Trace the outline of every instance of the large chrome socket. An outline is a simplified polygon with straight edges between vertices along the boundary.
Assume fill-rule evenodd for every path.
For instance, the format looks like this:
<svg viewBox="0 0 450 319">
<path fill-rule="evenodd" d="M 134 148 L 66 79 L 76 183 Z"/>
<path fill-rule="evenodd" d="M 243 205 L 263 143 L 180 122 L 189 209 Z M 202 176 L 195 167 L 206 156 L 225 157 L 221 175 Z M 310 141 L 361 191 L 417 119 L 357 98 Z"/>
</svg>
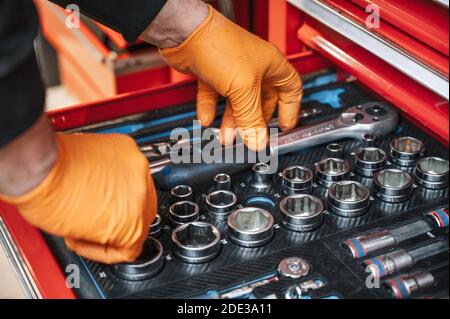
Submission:
<svg viewBox="0 0 450 319">
<path fill-rule="evenodd" d="M 233 192 L 224 190 L 218 190 L 220 191 L 215 191 L 206 196 L 206 205 L 208 212 L 212 214 L 215 218 L 223 219 L 233 212 L 236 206 L 237 202 L 237 196 Z"/>
<path fill-rule="evenodd" d="M 316 174 L 318 179 L 318 183 L 322 186 L 329 188 L 333 183 L 344 180 L 349 176 L 350 170 L 350 166 L 346 160 L 337 158 L 327 158 L 322 160 L 315 164 L 316 170 Z"/>
<path fill-rule="evenodd" d="M 199 207 L 196 203 L 188 201 L 181 202 L 177 202 L 171 205 L 169 209 L 169 218 L 171 223 L 173 227 L 177 227 L 184 224 L 196 221 L 199 219 Z"/>
<path fill-rule="evenodd" d="M 267 188 L 271 186 L 273 182 L 272 180 L 273 176 L 273 173 L 269 165 L 264 163 L 258 163 L 252 166 L 253 175 L 249 185 L 254 188 L 261 189 Z"/>
<path fill-rule="evenodd" d="M 280 203 L 280 207 L 282 223 L 286 228 L 294 231 L 303 232 L 311 231 L 319 227 L 323 223 L 324 215 L 323 217 L 324 206 L 322 202 L 319 198 L 305 194 L 295 194 L 282 199 Z"/>
<path fill-rule="evenodd" d="M 128 263 L 121 263 L 113 265 L 111 267 L 114 273 L 119 277 L 125 280 L 134 281 L 142 281 L 154 277 L 160 272 L 164 265 L 163 250 L 162 244 L 157 240 L 153 238 L 148 238 L 144 243 L 143 249 L 141 254 L 134 262 Z"/>
<path fill-rule="evenodd" d="M 418 185 L 425 188 L 434 190 L 447 188 L 449 184 L 449 162 L 441 158 L 433 157 L 428 157 L 419 160 L 416 165 L 415 174 L 416 181 Z"/>
<path fill-rule="evenodd" d="M 257 247 L 265 245 L 272 239 L 274 232 L 273 228 L 274 222 L 273 216 L 267 211 L 263 209 L 254 207 L 247 207 L 234 211 L 228 218 L 229 235 L 232 241 L 239 246 L 248 247 Z"/>
<path fill-rule="evenodd" d="M 220 251 L 220 245 L 221 235 L 218 229 L 211 224 L 203 222 L 193 222 L 181 226 L 174 230 L 172 234 L 172 241 L 174 244 L 174 254 L 181 260 L 187 263 L 197 264 L 200 263 L 205 263 L 210 261 L 216 257 Z"/>
<path fill-rule="evenodd" d="M 375 173 L 387 167 L 387 160 L 388 160 L 386 152 L 381 149 L 373 147 L 359 148 L 354 154 L 355 165 L 354 168 L 356 173 L 361 176 L 368 178 L 372 178 Z"/>
<path fill-rule="evenodd" d="M 332 184 L 328 191 L 328 206 L 330 211 L 338 216 L 351 218 L 361 216 L 368 210 L 370 203 L 370 190 L 363 184 L 353 181 L 342 181 Z"/>
<path fill-rule="evenodd" d="M 409 173 L 398 169 L 386 169 L 375 173 L 374 179 L 374 195 L 379 199 L 385 202 L 392 203 L 399 203 L 407 200 L 411 196 L 413 187 L 413 182 L 412 178 Z"/>
<path fill-rule="evenodd" d="M 400 137 L 392 140 L 390 144 L 390 154 L 392 162 L 400 166 L 407 167 L 413 167 L 416 163 L 416 161 L 424 155 L 425 151 L 425 146 L 423 142 L 418 139 L 411 137 Z"/>
<path fill-rule="evenodd" d="M 173 187 L 171 190 L 172 202 L 187 201 L 193 201 L 194 197 L 193 195 L 193 191 L 191 187 L 187 185 L 180 185 Z"/>
<path fill-rule="evenodd" d="M 310 193 L 311 193 L 312 189 L 313 181 L 313 172 L 308 168 L 301 166 L 291 166 L 283 170 L 281 177 L 284 191 L 285 194 Z"/>
</svg>

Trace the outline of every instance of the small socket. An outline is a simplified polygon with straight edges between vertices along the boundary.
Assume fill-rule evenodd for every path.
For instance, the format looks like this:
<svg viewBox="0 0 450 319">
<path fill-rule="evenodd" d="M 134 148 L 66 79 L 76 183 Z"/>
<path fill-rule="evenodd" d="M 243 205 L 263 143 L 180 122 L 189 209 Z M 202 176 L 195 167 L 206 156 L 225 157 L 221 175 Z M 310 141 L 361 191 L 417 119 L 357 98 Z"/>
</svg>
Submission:
<svg viewBox="0 0 450 319">
<path fill-rule="evenodd" d="M 301 166 L 291 166 L 287 168 L 282 172 L 282 179 L 284 191 L 285 194 L 308 193 L 312 192 L 313 175 L 312 171 L 308 168 Z"/>
<path fill-rule="evenodd" d="M 179 185 L 172 188 L 171 192 L 172 200 L 173 202 L 186 201 L 193 201 L 193 191 L 191 187 L 187 185 Z"/>
<path fill-rule="evenodd" d="M 319 198 L 305 194 L 296 194 L 283 198 L 280 203 L 280 207 L 282 223 L 285 227 L 291 230 L 301 232 L 306 232 L 311 231 L 319 227 L 322 223 L 324 218 L 323 213 L 324 207 L 322 202 Z"/>
<path fill-rule="evenodd" d="M 353 181 L 343 181 L 332 184 L 329 189 L 328 194 L 328 201 L 329 209 L 335 214 L 342 217 L 348 217 L 350 218 L 357 217 L 364 214 L 368 210 L 370 203 L 370 190 L 363 184 Z"/>
<path fill-rule="evenodd" d="M 172 241 L 174 244 L 174 253 L 178 258 L 187 263 L 192 263 L 196 264 L 209 262 L 217 256 L 220 251 L 220 242 L 221 236 L 219 230 L 211 224 L 203 222 L 194 222 L 192 223 L 184 224 L 173 231 L 172 236 Z"/>
<path fill-rule="evenodd" d="M 270 187 L 272 185 L 272 181 L 273 173 L 269 165 L 264 163 L 258 163 L 254 165 L 253 165 L 252 169 L 253 173 L 252 179 L 249 185 L 252 187 L 259 189 L 262 189 Z"/>
<path fill-rule="evenodd" d="M 150 230 L 148 236 L 157 238 L 162 232 L 162 221 L 160 215 L 158 214 L 150 226 Z"/>
<path fill-rule="evenodd" d="M 234 211 L 228 218 L 228 224 L 230 237 L 233 242 L 240 246 L 247 247 L 258 247 L 267 244 L 273 236 L 274 232 L 273 230 L 274 220 L 273 216 L 267 211 L 263 209 L 254 207 L 247 207 Z"/>
<path fill-rule="evenodd" d="M 407 200 L 411 196 L 413 188 L 413 182 L 411 176 L 407 172 L 397 169 L 385 169 L 375 173 L 374 179 L 374 195 L 379 199 L 386 202 L 391 203 L 399 203 Z"/>
<path fill-rule="evenodd" d="M 215 189 L 218 190 L 231 190 L 232 183 L 231 185 L 231 179 L 230 175 L 221 173 L 221 174 L 216 175 L 214 178 Z"/>
<path fill-rule="evenodd" d="M 332 143 L 332 144 L 327 145 L 326 149 L 327 157 L 328 158 L 343 158 L 343 150 L 341 145 L 336 143 Z"/>
<path fill-rule="evenodd" d="M 225 218 L 235 209 L 237 202 L 237 196 L 233 192 L 224 190 L 215 191 L 206 196 L 206 206 L 208 211 L 215 217 L 220 219 Z"/>
<path fill-rule="evenodd" d="M 345 180 L 348 176 L 350 172 L 350 166 L 346 160 L 338 158 L 326 158 L 316 163 L 316 172 L 318 179 L 318 183 L 323 186 L 328 188 L 335 182 Z"/>
<path fill-rule="evenodd" d="M 390 146 L 390 153 L 392 162 L 400 166 L 409 167 L 414 166 L 417 160 L 423 156 L 425 152 L 425 148 L 424 144 L 421 140 L 411 137 L 400 137 L 395 139 L 391 141 Z"/>
<path fill-rule="evenodd" d="M 199 219 L 199 207 L 196 203 L 188 201 L 181 202 L 177 202 L 171 205 L 169 209 L 169 218 L 171 222 L 172 226 L 177 227 L 184 224 L 196 221 Z"/>
<path fill-rule="evenodd" d="M 447 188 L 449 184 L 449 162 L 441 158 L 435 157 L 428 157 L 419 160 L 416 165 L 415 175 L 416 179 L 418 185 L 425 188 L 434 190 Z"/>
<path fill-rule="evenodd" d="M 373 177 L 376 172 L 386 168 L 388 159 L 386 153 L 381 149 L 373 147 L 367 147 L 365 148 L 361 148 L 356 151 L 354 155 L 355 163 L 355 171 L 358 175 L 369 178 Z"/>
</svg>

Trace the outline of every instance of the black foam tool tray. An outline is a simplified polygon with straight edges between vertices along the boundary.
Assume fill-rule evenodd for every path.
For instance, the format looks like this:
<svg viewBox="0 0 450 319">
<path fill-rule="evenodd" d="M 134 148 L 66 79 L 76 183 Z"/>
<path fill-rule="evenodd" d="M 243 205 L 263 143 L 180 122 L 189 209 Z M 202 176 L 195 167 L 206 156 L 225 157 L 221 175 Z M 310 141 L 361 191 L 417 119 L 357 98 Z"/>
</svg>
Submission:
<svg viewBox="0 0 450 319">
<path fill-rule="evenodd" d="M 159 212 L 164 226 L 161 236 L 157 238 L 164 246 L 165 264 L 161 272 L 153 278 L 142 281 L 127 281 L 119 278 L 108 266 L 83 259 L 67 251 L 61 239 L 50 236 L 45 236 L 64 270 L 67 264 L 75 263 L 82 268 L 81 288 L 74 290 L 81 298 L 186 298 L 198 296 L 212 296 L 216 293 L 275 273 L 281 260 L 288 257 L 301 257 L 311 265 L 311 274 L 301 279 L 282 279 L 255 289 L 252 296 L 263 297 L 270 295 L 283 296 L 284 289 L 294 283 L 318 278 L 325 283 L 324 287 L 308 294 L 312 298 L 323 298 L 329 296 L 340 298 L 390 298 L 391 296 L 382 284 L 379 289 L 367 288 L 365 282 L 368 275 L 360 260 L 355 260 L 342 245 L 343 241 L 359 234 L 420 218 L 427 220 L 423 214 L 448 204 L 448 189 L 433 192 L 414 186 L 412 197 L 407 201 L 399 204 L 386 204 L 372 197 L 368 213 L 356 218 L 344 218 L 325 211 L 324 223 L 314 231 L 301 233 L 288 230 L 281 224 L 278 203 L 284 196 L 279 176 L 274 175 L 272 187 L 256 191 L 248 185 L 252 172 L 248 171 L 232 176 L 233 189 L 241 206 L 245 206 L 249 197 L 266 199 L 252 204 L 269 210 L 275 219 L 274 237 L 267 245 L 257 248 L 245 248 L 238 246 L 229 240 L 226 222 L 217 220 L 205 213 L 205 195 L 213 190 L 213 181 L 203 189 L 194 189 L 195 198 L 201 209 L 202 220 L 216 225 L 221 232 L 222 240 L 220 254 L 210 262 L 202 264 L 188 264 L 175 257 L 172 251 L 171 235 L 173 230 L 169 225 L 168 214 L 171 198 L 168 192 L 158 192 L 159 202 Z M 396 132 L 380 139 L 378 146 L 387 152 L 391 139 L 400 136 L 410 136 L 420 139 L 425 143 L 428 156 L 437 156 L 448 160 L 448 150 L 402 117 Z M 411 297 L 448 295 L 448 250 L 417 263 L 407 271 L 446 269 L 447 279 L 440 279 L 435 286 Z M 314 171 L 314 164 L 326 156 L 325 146 L 318 146 L 296 154 L 290 154 L 280 159 L 279 172 L 292 164 L 306 166 Z M 416 245 L 421 245 L 432 239 L 448 240 L 448 228 L 443 230 L 435 227 L 429 233 L 402 243 L 397 248 L 405 248 Z M 375 99 L 354 84 L 351 84 L 353 100 L 348 96 L 342 97 L 346 104 L 358 104 Z M 345 155 L 352 164 L 351 153 L 360 146 L 360 142 L 353 140 L 340 140 Z M 312 193 L 327 204 L 326 189 L 315 184 Z M 350 178 L 370 186 L 372 181 L 352 174 Z M 340 112 L 325 105 L 330 113 Z M 387 253 L 389 249 L 376 253 Z M 271 200 L 274 205 L 267 205 Z"/>
</svg>

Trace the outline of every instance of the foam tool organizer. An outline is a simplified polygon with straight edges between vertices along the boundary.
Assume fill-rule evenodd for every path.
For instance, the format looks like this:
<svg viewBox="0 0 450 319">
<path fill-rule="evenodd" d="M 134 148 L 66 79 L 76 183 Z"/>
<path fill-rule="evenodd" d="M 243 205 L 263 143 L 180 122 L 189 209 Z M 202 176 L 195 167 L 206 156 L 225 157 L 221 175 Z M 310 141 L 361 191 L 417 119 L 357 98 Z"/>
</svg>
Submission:
<svg viewBox="0 0 450 319">
<path fill-rule="evenodd" d="M 151 228 L 141 256 L 132 264 L 105 265 L 86 260 L 68 251 L 61 239 L 46 235 L 47 240 L 63 269 L 68 263 L 81 266 L 82 284 L 76 292 L 80 298 L 265 298 L 297 299 L 338 298 L 448 298 L 449 249 L 448 220 L 448 150 L 428 135 L 400 116 L 395 129 L 387 135 L 365 134 L 364 139 L 340 138 L 331 143 L 316 145 L 300 150 L 290 150 L 281 156 L 277 173 L 270 172 L 266 164 L 258 163 L 236 174 L 218 170 L 199 187 L 188 182 L 159 188 L 159 213 Z M 301 121 L 302 126 L 321 122 L 340 116 L 344 108 L 358 107 L 368 113 L 372 120 L 390 108 L 353 83 L 326 83 L 306 89 Z M 133 136 L 141 146 L 164 140 L 172 128 L 192 125 L 196 107 L 191 104 L 83 128 L 78 131 L 119 132 Z M 218 111 L 218 120 L 223 110 L 223 105 Z"/>
</svg>

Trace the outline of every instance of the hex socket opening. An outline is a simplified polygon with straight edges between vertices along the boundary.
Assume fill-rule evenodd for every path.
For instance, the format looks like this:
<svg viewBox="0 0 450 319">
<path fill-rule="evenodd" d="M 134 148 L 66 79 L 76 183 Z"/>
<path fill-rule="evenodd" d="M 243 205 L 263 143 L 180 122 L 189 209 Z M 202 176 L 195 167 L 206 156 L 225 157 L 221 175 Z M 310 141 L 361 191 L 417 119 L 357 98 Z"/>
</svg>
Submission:
<svg viewBox="0 0 450 319">
<path fill-rule="evenodd" d="M 163 251 L 163 246 L 159 241 L 153 238 L 148 238 L 144 243 L 142 251 L 135 261 L 127 263 L 121 263 L 113 265 L 112 269 L 117 275 L 119 277 L 126 280 L 135 281 L 144 280 L 155 276 L 162 268 L 164 264 Z"/>
<path fill-rule="evenodd" d="M 203 222 L 192 222 L 183 225 L 174 230 L 172 234 L 172 242 L 175 244 L 174 249 L 174 254 L 184 262 L 197 264 L 198 263 L 202 263 L 210 261 L 217 256 L 220 250 L 220 242 L 221 236 L 219 230 L 211 224 Z"/>
<path fill-rule="evenodd" d="M 169 209 L 170 219 L 172 223 L 176 226 L 190 222 L 196 221 L 199 217 L 199 207 L 196 203 L 188 201 L 184 201 L 182 202 L 177 202 L 171 205 Z"/>
<path fill-rule="evenodd" d="M 356 159 L 359 161 L 367 163 L 377 163 L 388 160 L 387 159 L 387 154 L 382 150 L 378 148 L 372 147 L 366 147 L 368 148 L 363 148 L 358 150 L 355 154 Z"/>
<path fill-rule="evenodd" d="M 268 164 L 264 163 L 258 163 L 254 165 L 253 166 L 253 171 L 258 173 L 265 174 L 270 174 L 270 166 Z"/>
<path fill-rule="evenodd" d="M 412 180 L 410 175 L 406 172 L 401 170 L 395 169 L 387 169 L 382 171 L 376 176 L 375 180 L 383 187 L 388 188 L 401 189 L 407 187 L 411 184 Z"/>
<path fill-rule="evenodd" d="M 171 193 L 172 196 L 176 199 L 181 199 L 179 200 L 186 199 L 184 200 L 192 199 L 193 191 L 191 187 L 187 185 L 179 185 L 172 188 Z"/>
<path fill-rule="evenodd" d="M 304 167 L 300 166 L 292 166 L 287 168 L 283 171 L 282 176 L 285 180 L 287 180 L 291 182 L 304 182 L 312 179 L 314 177 L 313 176 L 312 172 L 308 169 Z"/>
<path fill-rule="evenodd" d="M 334 185 L 330 192 L 334 198 L 340 201 L 347 202 L 357 202 L 366 199 L 370 194 L 366 187 L 361 187 L 362 185 L 358 183 L 354 182 L 349 182 L 347 183 L 338 183 Z"/>
<path fill-rule="evenodd" d="M 401 137 L 393 140 L 390 145 L 392 149 L 399 153 L 406 154 L 414 154 L 422 152 L 424 150 L 424 146 L 423 142 L 415 138 L 411 137 Z"/>
<path fill-rule="evenodd" d="M 240 232 L 247 233 L 258 233 L 267 229 L 273 226 L 274 221 L 273 217 L 270 213 L 265 210 L 259 208 L 253 207 L 248 207 L 241 209 L 237 210 L 229 216 L 228 221 L 229 226 L 236 230 Z"/>
<path fill-rule="evenodd" d="M 335 214 L 342 217 L 349 217 L 347 218 L 357 217 L 365 213 L 369 207 L 370 203 L 370 190 L 363 184 L 353 181 L 341 181 L 336 183 L 335 183 L 329 188 L 328 197 L 328 205 L 330 210 Z"/>
<path fill-rule="evenodd" d="M 448 161 L 441 158 L 433 157 L 430 157 L 419 160 L 417 164 L 417 168 L 421 171 L 426 174 L 433 175 L 444 175 L 449 173 L 449 163 Z"/>
<path fill-rule="evenodd" d="M 220 234 L 216 228 L 212 225 L 207 223 L 194 222 L 181 226 L 174 231 L 173 234 L 174 241 L 179 245 L 191 249 L 196 249 L 203 248 L 212 244 L 220 239 Z"/>
<path fill-rule="evenodd" d="M 336 158 L 328 158 L 319 162 L 317 165 L 318 170 L 322 173 L 326 175 L 329 175 L 334 176 L 343 174 L 349 171 L 349 166 L 347 162 L 345 160 Z"/>
<path fill-rule="evenodd" d="M 281 218 L 285 227 L 291 230 L 298 231 L 311 231 L 321 225 L 323 221 L 323 214 L 324 206 L 322 202 L 319 198 L 305 194 L 296 194 L 283 198 L 280 204 Z"/>
</svg>

